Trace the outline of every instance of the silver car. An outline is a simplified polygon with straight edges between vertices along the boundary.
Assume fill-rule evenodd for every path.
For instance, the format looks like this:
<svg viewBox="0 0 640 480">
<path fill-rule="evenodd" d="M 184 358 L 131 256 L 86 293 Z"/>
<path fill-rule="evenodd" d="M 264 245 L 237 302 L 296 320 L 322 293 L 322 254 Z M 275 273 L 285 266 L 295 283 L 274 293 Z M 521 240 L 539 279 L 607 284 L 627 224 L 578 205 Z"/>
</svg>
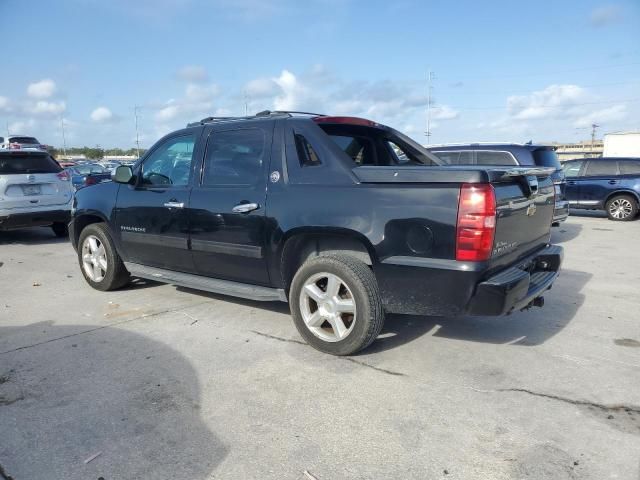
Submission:
<svg viewBox="0 0 640 480">
<path fill-rule="evenodd" d="M 31 149 L 21 150 L 0 150 L 0 231 L 36 226 L 50 226 L 56 235 L 61 237 L 67 235 L 67 226 L 69 221 L 73 196 L 73 190 L 69 175 L 47 152 Z"/>
<path fill-rule="evenodd" d="M 23 149 L 35 149 L 45 151 L 47 150 L 47 145 L 41 144 L 35 137 L 22 135 L 13 135 L 6 137 L 0 137 L 0 149 L 18 150 Z"/>
</svg>

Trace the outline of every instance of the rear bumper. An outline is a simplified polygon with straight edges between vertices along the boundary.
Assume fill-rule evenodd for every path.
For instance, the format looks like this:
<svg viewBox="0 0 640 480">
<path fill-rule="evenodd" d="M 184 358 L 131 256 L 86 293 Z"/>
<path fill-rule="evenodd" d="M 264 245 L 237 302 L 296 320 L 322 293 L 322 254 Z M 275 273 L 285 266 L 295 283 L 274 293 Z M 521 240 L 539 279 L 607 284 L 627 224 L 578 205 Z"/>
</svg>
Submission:
<svg viewBox="0 0 640 480">
<path fill-rule="evenodd" d="M 558 276 L 563 257 L 563 249 L 559 246 L 549 246 L 530 260 L 526 264 L 510 268 L 501 272 L 478 284 L 476 291 L 468 306 L 468 313 L 472 315 L 504 315 L 528 307 L 547 290 L 551 288 L 553 283 Z"/>
<path fill-rule="evenodd" d="M 36 212 L 7 214 L 0 215 L 0 231 L 5 230 L 10 230 L 38 226 L 47 226 L 58 222 L 67 224 L 70 219 L 70 210 L 57 209 L 57 210 L 40 211 Z"/>
<path fill-rule="evenodd" d="M 568 218 L 569 214 L 569 202 L 564 200 L 560 201 L 556 201 L 554 211 L 552 224 L 558 224 L 564 221 Z"/>
<path fill-rule="evenodd" d="M 482 262 L 461 262 L 413 257 L 391 257 L 374 266 L 385 309 L 391 313 L 443 316 L 472 315 L 482 315 L 495 316 L 507 314 L 526 307 L 550 288 L 557 277 L 563 256 L 562 247 L 549 245 L 522 260 L 516 265 L 487 278 L 487 265 Z"/>
</svg>

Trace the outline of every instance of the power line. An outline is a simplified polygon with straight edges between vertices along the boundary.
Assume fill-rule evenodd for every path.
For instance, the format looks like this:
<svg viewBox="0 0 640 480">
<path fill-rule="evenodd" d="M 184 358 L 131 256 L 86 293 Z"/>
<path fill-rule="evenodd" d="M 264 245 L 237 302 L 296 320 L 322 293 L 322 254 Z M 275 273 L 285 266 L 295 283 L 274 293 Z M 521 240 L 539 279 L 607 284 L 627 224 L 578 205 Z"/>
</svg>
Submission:
<svg viewBox="0 0 640 480">
<path fill-rule="evenodd" d="M 559 108 L 569 108 L 579 106 L 599 104 L 606 104 L 627 103 L 631 103 L 640 101 L 640 98 L 630 98 L 628 99 L 616 99 L 601 101 L 586 102 L 557 105 L 531 105 L 532 108 L 554 109 Z M 510 108 L 503 105 L 501 106 L 468 107 L 462 107 L 450 106 L 458 111 L 479 110 L 502 110 Z"/>
</svg>

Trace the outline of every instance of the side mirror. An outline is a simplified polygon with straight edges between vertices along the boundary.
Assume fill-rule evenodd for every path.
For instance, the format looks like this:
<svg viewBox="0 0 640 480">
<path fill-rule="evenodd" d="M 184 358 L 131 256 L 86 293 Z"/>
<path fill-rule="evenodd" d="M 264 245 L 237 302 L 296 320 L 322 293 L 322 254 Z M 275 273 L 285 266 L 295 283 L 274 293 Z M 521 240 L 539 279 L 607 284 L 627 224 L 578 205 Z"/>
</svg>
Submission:
<svg viewBox="0 0 640 480">
<path fill-rule="evenodd" d="M 113 181 L 124 184 L 130 184 L 134 180 L 134 176 L 132 168 L 130 166 L 122 165 L 117 167 L 114 175 L 113 176 Z"/>
</svg>

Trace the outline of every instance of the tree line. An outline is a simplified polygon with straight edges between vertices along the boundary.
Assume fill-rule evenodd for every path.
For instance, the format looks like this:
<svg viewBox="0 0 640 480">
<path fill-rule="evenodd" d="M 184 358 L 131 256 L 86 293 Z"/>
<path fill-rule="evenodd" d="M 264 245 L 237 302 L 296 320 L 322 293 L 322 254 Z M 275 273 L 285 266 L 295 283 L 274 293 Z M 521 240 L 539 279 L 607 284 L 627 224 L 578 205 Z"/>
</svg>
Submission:
<svg viewBox="0 0 640 480">
<path fill-rule="evenodd" d="M 129 156 L 131 155 L 136 156 L 138 152 L 135 148 L 126 149 L 114 148 L 104 149 L 98 146 L 94 147 L 89 147 L 85 146 L 83 147 L 72 147 L 66 148 L 66 155 L 83 155 L 87 158 L 97 160 L 102 159 L 105 155 L 110 156 Z M 61 148 L 53 147 L 49 147 L 48 149 L 52 156 L 56 157 L 65 154 Z M 141 155 L 147 150 L 143 149 L 139 149 L 139 153 Z"/>
</svg>

